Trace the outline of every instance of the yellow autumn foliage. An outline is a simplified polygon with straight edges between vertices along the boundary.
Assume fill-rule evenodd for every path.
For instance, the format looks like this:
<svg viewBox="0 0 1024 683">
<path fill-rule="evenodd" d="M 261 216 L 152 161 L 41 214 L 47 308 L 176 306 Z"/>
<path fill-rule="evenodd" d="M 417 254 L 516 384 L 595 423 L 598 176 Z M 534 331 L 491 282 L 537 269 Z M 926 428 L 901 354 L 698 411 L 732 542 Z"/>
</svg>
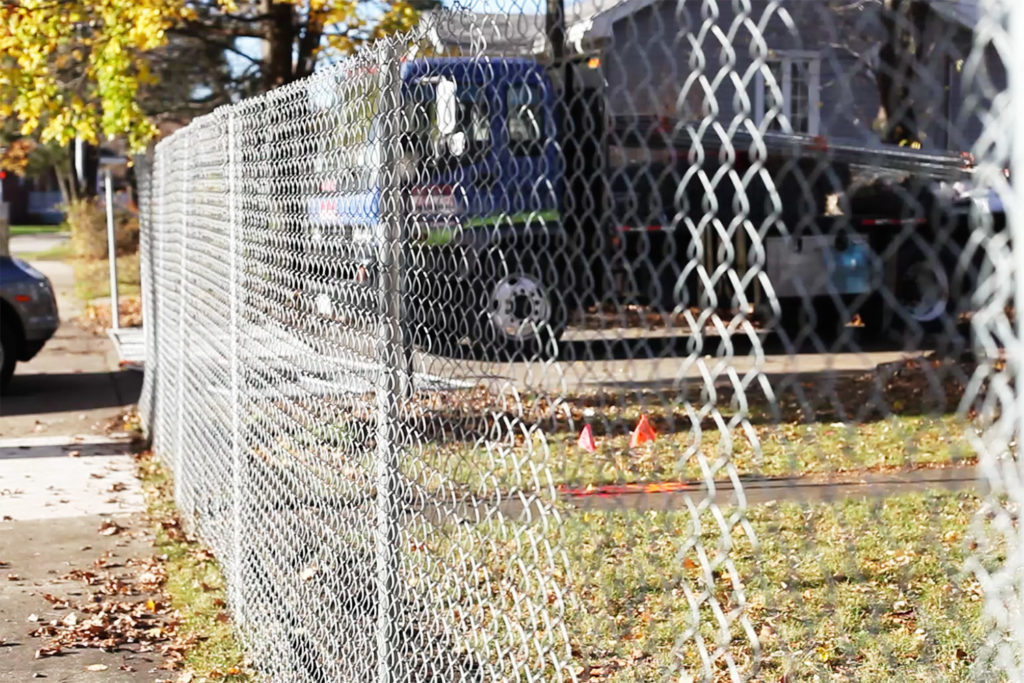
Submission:
<svg viewBox="0 0 1024 683">
<path fill-rule="evenodd" d="M 177 0 L 15 0 L 0 3 L 0 115 L 17 118 L 21 135 L 34 135 L 44 142 L 55 141 L 65 144 L 77 135 L 97 144 L 100 137 L 125 136 L 133 149 L 140 149 L 155 135 L 156 130 L 139 103 L 140 88 L 155 81 L 146 54 L 166 43 L 169 30 L 183 26 L 199 31 L 195 1 Z M 298 6 L 298 13 L 324 34 L 324 46 L 347 53 L 353 52 L 363 40 L 410 29 L 417 21 L 417 13 L 405 2 L 395 3 L 370 27 L 356 11 L 356 0 L 285 0 Z M 212 0 L 218 16 L 240 12 L 251 4 L 227 0 Z"/>
</svg>

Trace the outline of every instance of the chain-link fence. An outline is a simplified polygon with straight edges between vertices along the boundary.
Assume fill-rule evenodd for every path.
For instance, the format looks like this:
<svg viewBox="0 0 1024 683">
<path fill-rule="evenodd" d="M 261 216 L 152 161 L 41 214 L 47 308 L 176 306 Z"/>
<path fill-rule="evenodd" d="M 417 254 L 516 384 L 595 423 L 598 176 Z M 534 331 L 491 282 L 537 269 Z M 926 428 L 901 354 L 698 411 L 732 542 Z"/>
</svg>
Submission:
<svg viewBox="0 0 1024 683">
<path fill-rule="evenodd" d="M 1017 680 L 1024 677 L 1019 446 L 1024 400 L 1016 388 L 1024 351 L 1015 301 L 1024 294 L 1024 236 L 1013 172 L 1020 159 L 1017 117 L 1024 109 L 1024 7 L 1013 0 L 579 0 L 496 13 L 497 6 L 425 12 L 414 35 L 384 40 L 314 76 L 207 115 L 163 140 L 140 171 L 147 370 L 141 409 L 156 452 L 173 470 L 178 505 L 224 566 L 235 623 L 258 669 L 273 681 Z"/>
</svg>

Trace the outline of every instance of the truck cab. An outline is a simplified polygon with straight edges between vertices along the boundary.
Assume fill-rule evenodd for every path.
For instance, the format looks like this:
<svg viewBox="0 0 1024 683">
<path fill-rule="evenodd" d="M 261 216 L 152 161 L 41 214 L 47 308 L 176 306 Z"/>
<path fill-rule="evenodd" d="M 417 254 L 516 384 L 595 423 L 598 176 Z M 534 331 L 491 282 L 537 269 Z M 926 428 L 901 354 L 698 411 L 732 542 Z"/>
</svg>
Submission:
<svg viewBox="0 0 1024 683">
<path fill-rule="evenodd" d="M 542 66 L 527 59 L 436 58 L 405 61 L 400 68 L 400 109 L 374 115 L 363 143 L 352 146 L 365 153 L 321 172 L 323 192 L 310 200 L 309 211 L 319 239 L 347 241 L 349 247 L 341 257 L 343 278 L 357 283 L 366 306 L 372 304 L 384 215 L 382 197 L 390 189 L 398 199 L 395 209 L 403 234 L 403 298 L 414 344 L 443 353 L 465 338 L 489 349 L 531 352 L 559 337 L 567 319 L 558 293 L 564 263 L 564 233 L 558 216 L 561 176 L 554 89 Z M 390 144 L 396 158 L 385 164 L 382 146 Z M 349 176 L 374 176 L 362 184 Z M 359 166 L 376 166 L 371 173 Z"/>
<path fill-rule="evenodd" d="M 322 193 L 311 200 L 309 214 L 321 240 L 338 244 L 332 252 L 349 300 L 369 309 L 361 317 L 372 321 L 384 220 L 399 224 L 403 251 L 402 302 L 413 345 L 444 354 L 466 340 L 492 353 L 529 355 L 553 348 L 574 309 L 599 300 L 670 310 L 721 310 L 754 304 L 751 311 L 780 310 L 782 326 L 845 325 L 854 313 L 877 319 L 872 302 L 897 303 L 902 317 L 919 326 L 943 318 L 950 307 L 943 271 L 948 265 L 913 234 L 927 234 L 927 226 L 902 203 L 881 211 L 826 213 L 827 198 L 847 191 L 854 167 L 902 171 L 918 186 L 928 177 L 960 178 L 966 169 L 962 156 L 839 144 L 806 136 L 736 130 L 725 141 L 717 128 L 677 121 L 606 118 L 599 73 L 586 60 L 557 69 L 519 58 L 432 58 L 403 61 L 398 74 L 399 105 L 343 128 L 350 141 L 323 151 Z M 811 304 L 824 308 L 809 320 L 801 317 Z M 382 209 L 384 196 L 392 197 L 389 216 Z M 896 295 L 884 300 L 873 293 L 884 290 Z M 354 106 L 375 98 L 354 98 Z"/>
</svg>

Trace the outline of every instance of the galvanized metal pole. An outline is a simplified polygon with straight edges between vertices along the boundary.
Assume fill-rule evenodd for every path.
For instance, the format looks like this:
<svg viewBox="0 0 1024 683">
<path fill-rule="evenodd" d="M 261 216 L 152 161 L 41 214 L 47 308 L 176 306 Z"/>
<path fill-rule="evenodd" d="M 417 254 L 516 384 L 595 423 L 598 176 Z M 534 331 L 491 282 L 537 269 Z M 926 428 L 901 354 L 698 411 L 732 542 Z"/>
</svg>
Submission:
<svg viewBox="0 0 1024 683">
<path fill-rule="evenodd" d="M 189 244 L 188 215 L 191 197 L 189 197 L 190 183 L 190 151 L 191 134 L 184 139 L 184 155 L 181 181 L 185 189 L 180 198 L 182 202 L 181 210 L 180 263 L 179 274 L 177 347 L 180 355 L 176 360 L 178 377 L 177 414 L 176 455 L 173 470 L 177 490 L 181 486 L 184 452 L 185 394 L 185 369 L 187 356 L 186 347 L 186 327 L 185 323 L 188 303 L 188 258 Z"/>
<path fill-rule="evenodd" d="M 232 107 L 227 114 L 228 176 L 229 286 L 229 384 L 231 427 L 231 453 L 233 478 L 232 497 L 233 553 L 231 570 L 233 574 L 228 581 L 230 603 L 238 621 L 244 624 L 244 601 L 241 593 L 245 535 L 243 529 L 242 500 L 244 485 L 243 460 L 241 452 L 240 428 L 239 353 L 238 347 L 239 335 L 239 323 L 237 239 L 237 195 L 236 180 L 237 176 L 236 113 Z"/>
<path fill-rule="evenodd" d="M 106 209 L 106 217 L 108 252 L 110 287 L 111 323 L 111 329 L 116 332 L 120 329 L 119 320 L 119 303 L 117 273 L 116 234 L 115 236 L 112 178 L 112 170 L 108 164 L 104 170 Z"/>
<path fill-rule="evenodd" d="M 380 151 L 380 238 L 378 247 L 380 320 L 380 332 L 376 353 L 381 375 L 377 390 L 376 520 L 377 524 L 376 546 L 377 620 L 376 629 L 377 683 L 392 683 L 401 680 L 400 610 L 398 583 L 399 496 L 397 490 L 401 445 L 398 434 L 405 359 L 401 321 L 401 282 L 402 224 L 400 186 L 397 174 L 398 136 L 402 120 L 400 102 L 400 65 L 395 45 L 384 41 L 379 57 L 380 108 L 376 143 Z"/>
</svg>

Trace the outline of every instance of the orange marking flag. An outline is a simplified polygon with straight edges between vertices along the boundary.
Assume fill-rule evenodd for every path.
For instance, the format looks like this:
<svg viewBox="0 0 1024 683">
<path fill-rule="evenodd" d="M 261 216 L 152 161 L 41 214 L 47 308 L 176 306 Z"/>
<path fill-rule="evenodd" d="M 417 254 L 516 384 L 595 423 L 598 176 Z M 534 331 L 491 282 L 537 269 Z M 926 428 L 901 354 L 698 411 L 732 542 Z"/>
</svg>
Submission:
<svg viewBox="0 0 1024 683">
<path fill-rule="evenodd" d="M 589 425 L 585 425 L 578 438 L 578 446 L 589 452 L 596 452 L 597 448 L 594 438 L 591 426 Z"/>
<path fill-rule="evenodd" d="M 648 441 L 654 441 L 656 437 L 656 433 L 649 421 L 647 415 L 642 415 L 636 427 L 632 432 L 629 444 L 630 448 L 635 448 Z"/>
</svg>

